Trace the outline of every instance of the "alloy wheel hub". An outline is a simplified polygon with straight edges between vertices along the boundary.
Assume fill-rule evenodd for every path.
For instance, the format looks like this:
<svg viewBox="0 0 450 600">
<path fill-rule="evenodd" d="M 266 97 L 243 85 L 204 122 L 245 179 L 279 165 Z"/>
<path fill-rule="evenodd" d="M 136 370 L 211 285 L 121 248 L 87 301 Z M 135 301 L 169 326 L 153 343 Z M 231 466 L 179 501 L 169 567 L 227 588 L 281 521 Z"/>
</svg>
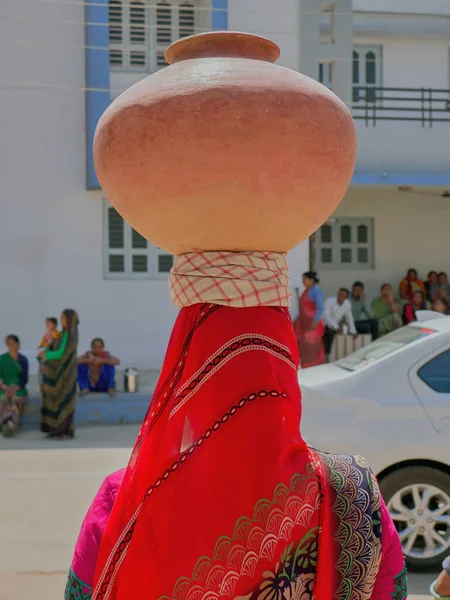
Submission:
<svg viewBox="0 0 450 600">
<path fill-rule="evenodd" d="M 450 498 L 443 490 L 428 484 L 412 484 L 402 488 L 389 500 L 388 509 L 399 533 L 404 553 L 408 558 L 423 559 L 429 559 L 447 552 L 450 548 Z"/>
</svg>

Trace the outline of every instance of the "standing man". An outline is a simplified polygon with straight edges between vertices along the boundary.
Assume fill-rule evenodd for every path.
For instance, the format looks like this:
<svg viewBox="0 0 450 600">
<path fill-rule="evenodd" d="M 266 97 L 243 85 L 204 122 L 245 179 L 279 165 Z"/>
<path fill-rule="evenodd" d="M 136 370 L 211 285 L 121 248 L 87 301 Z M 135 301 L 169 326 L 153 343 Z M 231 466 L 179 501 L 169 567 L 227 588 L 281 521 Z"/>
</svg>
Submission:
<svg viewBox="0 0 450 600">
<path fill-rule="evenodd" d="M 379 336 L 378 320 L 372 317 L 371 312 L 366 303 L 366 298 L 364 290 L 364 284 L 360 281 L 356 281 L 353 285 L 351 299 L 352 313 L 355 323 L 357 333 L 362 334 L 366 334 L 370 333 L 372 336 L 372 341 L 377 339 Z"/>
<path fill-rule="evenodd" d="M 352 307 L 349 299 L 350 293 L 348 289 L 344 288 L 340 288 L 336 297 L 331 297 L 326 300 L 324 306 L 324 319 L 326 328 L 323 339 L 325 353 L 328 363 L 335 335 L 341 331 L 343 324 L 347 324 L 348 332 L 354 336 L 358 336 L 352 313 Z"/>
</svg>

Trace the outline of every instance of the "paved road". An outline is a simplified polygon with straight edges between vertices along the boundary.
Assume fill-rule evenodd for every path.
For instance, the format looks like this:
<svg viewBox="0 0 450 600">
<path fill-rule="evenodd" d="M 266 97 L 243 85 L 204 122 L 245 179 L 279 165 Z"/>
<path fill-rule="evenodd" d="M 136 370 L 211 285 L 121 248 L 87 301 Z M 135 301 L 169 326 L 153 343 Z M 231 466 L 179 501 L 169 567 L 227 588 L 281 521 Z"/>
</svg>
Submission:
<svg viewBox="0 0 450 600">
<path fill-rule="evenodd" d="M 126 464 L 137 430 L 135 426 L 110 427 L 78 429 L 76 441 L 58 442 L 43 439 L 39 433 L 26 432 L 16 439 L 8 440 L 0 438 L 0 470 L 1 476 L 0 507 L 0 600 L 24 600 L 28 598 L 40 598 L 47 600 L 62 600 L 67 570 L 80 523 L 91 500 L 101 482 L 106 475 Z M 427 591 L 432 575 L 411 576 L 410 600 L 428 600 Z"/>
</svg>

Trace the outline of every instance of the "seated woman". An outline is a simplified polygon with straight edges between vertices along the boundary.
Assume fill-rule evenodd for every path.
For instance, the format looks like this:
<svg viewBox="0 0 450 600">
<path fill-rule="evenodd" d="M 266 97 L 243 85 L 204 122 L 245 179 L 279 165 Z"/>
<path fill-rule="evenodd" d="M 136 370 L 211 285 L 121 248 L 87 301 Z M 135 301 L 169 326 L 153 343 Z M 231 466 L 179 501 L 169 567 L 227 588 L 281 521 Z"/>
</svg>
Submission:
<svg viewBox="0 0 450 600">
<path fill-rule="evenodd" d="M 386 282 L 381 288 L 381 295 L 373 300 L 371 306 L 372 313 L 374 318 L 378 319 L 379 327 L 379 334 L 384 335 L 408 323 L 416 320 L 414 307 L 411 303 L 404 299 L 397 301 L 393 294 L 392 286 Z"/>
<path fill-rule="evenodd" d="M 115 394 L 115 366 L 120 365 L 120 360 L 106 351 L 104 341 L 100 338 L 95 338 L 91 343 L 91 350 L 79 357 L 78 362 L 78 381 L 81 395 L 86 395 L 92 392 L 107 392 L 112 398 Z"/>
<path fill-rule="evenodd" d="M 433 310 L 436 312 L 446 315 L 450 315 L 450 310 L 448 301 L 444 298 L 437 298 L 433 303 Z"/>
<path fill-rule="evenodd" d="M 438 272 L 433 270 L 428 273 L 427 277 L 427 281 L 423 282 L 426 290 L 426 297 L 429 302 L 433 301 L 432 294 L 432 288 L 437 284 L 438 280 Z"/>
<path fill-rule="evenodd" d="M 438 277 L 437 283 L 435 283 L 431 288 L 431 296 L 433 301 L 437 299 L 441 298 L 447 301 L 450 301 L 450 284 L 448 281 L 448 275 L 444 272 L 439 272 Z"/>
<path fill-rule="evenodd" d="M 431 308 L 431 303 L 425 298 L 425 294 L 422 290 L 418 290 L 414 293 L 413 302 L 413 306 L 416 311 L 423 310 L 430 310 Z"/>
<path fill-rule="evenodd" d="M 414 299 L 414 293 L 417 291 L 421 291 L 425 293 L 426 290 L 424 282 L 418 278 L 417 270 L 413 268 L 408 270 L 406 277 L 400 282 L 399 290 L 400 294 L 400 298 L 407 301 L 412 303 Z"/>
<path fill-rule="evenodd" d="M 28 393 L 26 387 L 28 380 L 28 362 L 27 358 L 19 353 L 20 347 L 20 339 L 15 335 L 8 335 L 5 341 L 8 351 L 0 356 L 0 426 L 2 434 L 5 436 L 13 435 L 17 430 L 20 423 L 20 419 L 24 406 L 28 399 Z"/>
</svg>

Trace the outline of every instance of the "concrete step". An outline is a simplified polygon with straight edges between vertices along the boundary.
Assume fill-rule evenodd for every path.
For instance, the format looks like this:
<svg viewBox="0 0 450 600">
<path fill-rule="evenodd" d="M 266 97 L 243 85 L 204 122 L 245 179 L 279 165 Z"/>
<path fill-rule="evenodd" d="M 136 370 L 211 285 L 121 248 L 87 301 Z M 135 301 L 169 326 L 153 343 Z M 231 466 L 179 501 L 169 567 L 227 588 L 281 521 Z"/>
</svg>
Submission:
<svg viewBox="0 0 450 600">
<path fill-rule="evenodd" d="M 159 377 L 159 371 L 147 371 L 139 373 L 139 392 L 131 394 L 123 392 L 123 374 L 117 373 L 118 392 L 116 398 L 110 398 L 108 394 L 98 393 L 92 393 L 83 397 L 77 397 L 75 413 L 75 426 L 88 425 L 105 425 L 140 423 L 144 418 Z M 22 429 L 39 429 L 40 419 L 41 399 L 39 391 L 39 382 L 37 376 L 31 376 L 29 383 L 30 400 L 26 407 L 21 421 Z"/>
<path fill-rule="evenodd" d="M 147 370 L 139 372 L 139 393 L 152 393 L 155 388 L 159 378 L 160 372 L 159 370 Z M 27 387 L 29 393 L 31 397 L 40 396 L 39 379 L 37 375 L 30 375 Z M 118 370 L 116 372 L 116 385 L 118 393 L 124 391 L 124 371 Z"/>
</svg>

